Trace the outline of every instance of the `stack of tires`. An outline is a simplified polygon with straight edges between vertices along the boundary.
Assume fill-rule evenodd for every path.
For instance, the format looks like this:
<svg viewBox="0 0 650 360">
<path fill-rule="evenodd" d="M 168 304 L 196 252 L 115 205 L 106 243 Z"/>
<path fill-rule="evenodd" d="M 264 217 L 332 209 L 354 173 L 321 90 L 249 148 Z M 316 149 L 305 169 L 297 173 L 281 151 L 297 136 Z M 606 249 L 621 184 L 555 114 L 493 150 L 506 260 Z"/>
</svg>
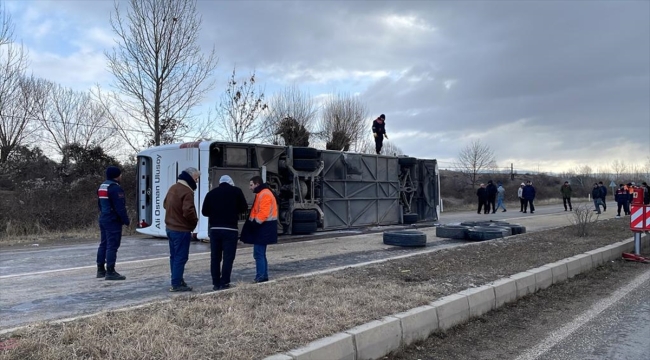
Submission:
<svg viewBox="0 0 650 360">
<path fill-rule="evenodd" d="M 310 172 L 316 170 L 320 165 L 320 161 L 317 149 L 308 147 L 293 147 L 292 153 L 293 161 L 293 169 L 300 171 L 305 171 Z"/>
<path fill-rule="evenodd" d="M 479 241 L 489 240 L 508 236 L 521 234 L 526 232 L 526 228 L 518 224 L 513 224 L 501 221 L 481 221 L 477 222 L 464 222 L 459 225 L 443 225 L 436 228 L 436 236 L 442 238 L 447 238 L 464 240 Z"/>
</svg>

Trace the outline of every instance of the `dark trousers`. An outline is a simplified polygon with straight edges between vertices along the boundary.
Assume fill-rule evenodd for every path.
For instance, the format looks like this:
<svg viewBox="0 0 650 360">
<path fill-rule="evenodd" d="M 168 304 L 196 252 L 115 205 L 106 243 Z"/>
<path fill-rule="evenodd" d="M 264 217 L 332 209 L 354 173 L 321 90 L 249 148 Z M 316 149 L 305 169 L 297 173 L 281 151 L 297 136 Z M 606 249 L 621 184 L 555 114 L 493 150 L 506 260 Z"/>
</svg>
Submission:
<svg viewBox="0 0 650 360">
<path fill-rule="evenodd" d="M 528 200 L 524 199 L 523 210 L 525 212 L 526 212 L 528 207 L 530 207 L 530 209 L 531 213 L 535 211 L 535 208 L 533 202 L 535 201 L 532 199 Z"/>
<path fill-rule="evenodd" d="M 184 269 L 189 256 L 189 250 L 191 238 L 191 232 L 187 232 L 167 230 L 167 234 L 169 241 L 170 255 L 171 283 L 172 287 L 177 287 L 181 285 L 183 280 Z"/>
<path fill-rule="evenodd" d="M 521 212 L 525 211 L 527 202 L 525 199 L 521 198 L 519 198 L 520 200 L 520 212 Z"/>
<path fill-rule="evenodd" d="M 624 215 L 628 215 L 630 211 L 629 208 L 629 204 L 626 202 L 618 202 L 617 215 L 620 216 L 622 207 L 624 211 Z"/>
<path fill-rule="evenodd" d="M 572 209 L 571 198 L 569 197 L 563 197 L 563 204 L 566 212 L 567 208 L 567 202 L 568 204 L 568 209 Z"/>
<path fill-rule="evenodd" d="M 490 212 L 490 208 L 494 213 L 496 210 L 496 197 L 489 197 L 487 201 L 487 212 Z"/>
<path fill-rule="evenodd" d="M 601 197 L 603 208 L 603 209 L 605 212 L 607 207 L 606 202 L 604 196 L 602 199 Z"/>
<path fill-rule="evenodd" d="M 96 261 L 98 266 L 99 265 L 103 266 L 105 263 L 107 267 L 114 267 L 116 262 L 116 257 L 119 246 L 120 248 L 122 233 L 122 225 L 110 224 L 104 224 L 100 223 L 100 244 L 98 248 Z"/>
<path fill-rule="evenodd" d="M 379 136 L 375 137 L 376 150 L 376 154 L 380 154 L 383 144 L 383 135 L 377 135 Z"/>
<path fill-rule="evenodd" d="M 233 264 L 236 254 L 238 237 L 238 231 L 235 229 L 231 230 L 219 229 L 210 229 L 211 258 L 210 267 L 213 286 L 229 285 L 230 283 Z M 221 263 L 223 259 L 223 266 Z"/>
<path fill-rule="evenodd" d="M 477 213 L 481 214 L 483 207 L 486 214 L 489 213 L 489 208 L 488 201 L 484 199 L 479 199 L 478 202 L 478 209 Z"/>
</svg>

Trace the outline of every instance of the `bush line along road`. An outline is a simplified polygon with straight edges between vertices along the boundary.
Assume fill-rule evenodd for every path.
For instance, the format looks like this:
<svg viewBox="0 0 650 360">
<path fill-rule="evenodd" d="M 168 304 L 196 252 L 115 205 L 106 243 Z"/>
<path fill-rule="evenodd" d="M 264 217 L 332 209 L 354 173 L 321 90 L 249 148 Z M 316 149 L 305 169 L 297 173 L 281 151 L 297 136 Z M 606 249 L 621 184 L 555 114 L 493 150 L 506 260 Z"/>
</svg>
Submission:
<svg viewBox="0 0 650 360">
<path fill-rule="evenodd" d="M 129 276 L 128 280 L 121 284 L 111 284 L 93 278 L 94 266 L 89 266 L 96 244 L 69 246 L 54 246 L 46 248 L 10 250 L 4 249 L 0 252 L 0 259 L 3 266 L 0 281 L 1 288 L 17 289 L 10 294 L 2 294 L 2 330 L 36 321 L 63 318 L 163 299 L 171 297 L 166 291 L 168 260 L 166 256 L 166 241 L 127 238 L 121 251 L 122 267 Z M 315 240 L 274 246 L 270 248 L 269 254 L 272 276 L 276 278 L 388 258 L 419 251 L 410 249 L 394 249 L 381 243 L 381 233 L 356 236 Z M 489 215 L 490 219 L 503 220 L 519 223 L 527 227 L 529 232 L 567 225 L 571 215 L 558 210 L 558 206 L 539 207 L 535 215 L 512 218 L 513 213 Z M 200 291 L 205 292 L 211 288 L 208 269 L 209 259 L 208 246 L 195 243 L 189 264 L 187 281 L 196 285 Z M 243 248 L 238 254 L 234 275 L 235 279 L 248 280 L 254 271 L 250 249 Z M 429 235 L 428 247 L 424 251 L 454 247 L 466 242 L 436 239 L 431 230 L 426 230 Z M 445 223 L 456 223 L 477 219 L 477 215 L 470 213 L 445 214 Z M 603 215 L 600 219 L 613 217 L 613 213 Z M 479 220 L 485 220 L 488 216 L 478 216 Z M 273 291 L 272 283 L 266 291 Z"/>
</svg>

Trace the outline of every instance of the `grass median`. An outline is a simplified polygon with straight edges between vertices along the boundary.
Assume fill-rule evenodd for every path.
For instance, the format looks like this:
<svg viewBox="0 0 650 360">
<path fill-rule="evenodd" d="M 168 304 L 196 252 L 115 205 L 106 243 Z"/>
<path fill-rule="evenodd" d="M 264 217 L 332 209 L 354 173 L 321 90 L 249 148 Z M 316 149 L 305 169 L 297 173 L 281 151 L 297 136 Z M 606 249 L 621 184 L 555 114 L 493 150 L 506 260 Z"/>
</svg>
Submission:
<svg viewBox="0 0 650 360">
<path fill-rule="evenodd" d="M 274 283 L 241 285 L 229 291 L 201 295 L 179 296 L 168 302 L 155 303 L 133 310 L 113 312 L 61 324 L 38 324 L 2 338 L 8 349 L 0 351 L 0 359 L 86 359 L 91 358 L 114 359 L 203 359 L 207 358 L 256 359 L 279 352 L 286 351 L 343 330 L 433 301 L 441 297 L 509 275 L 604 246 L 630 237 L 629 223 L 625 218 L 594 223 L 590 237 L 578 237 L 568 228 L 519 235 L 505 239 L 479 243 L 472 246 L 449 249 L 311 277 L 282 279 Z"/>
</svg>

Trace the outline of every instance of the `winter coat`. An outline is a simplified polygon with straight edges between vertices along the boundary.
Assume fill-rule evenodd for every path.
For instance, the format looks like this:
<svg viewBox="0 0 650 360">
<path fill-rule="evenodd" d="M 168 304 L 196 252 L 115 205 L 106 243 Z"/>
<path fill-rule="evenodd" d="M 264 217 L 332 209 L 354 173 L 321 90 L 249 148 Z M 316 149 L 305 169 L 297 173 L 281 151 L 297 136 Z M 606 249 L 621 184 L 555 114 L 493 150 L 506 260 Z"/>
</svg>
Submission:
<svg viewBox="0 0 650 360">
<path fill-rule="evenodd" d="M 602 191 L 600 187 L 597 187 L 593 188 L 591 193 L 592 197 L 592 199 L 599 199 L 603 198 L 602 193 Z"/>
<path fill-rule="evenodd" d="M 526 200 L 534 200 L 536 192 L 535 193 L 535 188 L 531 185 L 526 185 L 523 189 L 522 193 L 522 197 Z"/>
<path fill-rule="evenodd" d="M 503 201 L 505 198 L 505 190 L 503 186 L 499 186 L 497 189 L 497 199 Z"/>
<path fill-rule="evenodd" d="M 198 217 L 194 200 L 194 189 L 196 189 L 196 185 L 190 176 L 190 182 L 188 183 L 189 174 L 183 172 L 179 178 L 178 182 L 170 187 L 166 196 L 163 202 L 163 206 L 166 211 L 165 216 L 165 225 L 168 230 L 184 232 L 192 232 L 196 227 L 198 223 Z"/>
<path fill-rule="evenodd" d="M 487 192 L 485 188 L 478 188 L 478 189 L 476 193 L 477 196 L 479 201 L 483 201 L 487 200 Z"/>
<path fill-rule="evenodd" d="M 615 195 L 615 201 L 619 204 L 624 204 L 628 202 L 629 200 L 629 193 L 626 189 L 622 188 L 620 188 L 616 190 Z"/>
<path fill-rule="evenodd" d="M 608 193 L 607 187 L 603 186 L 599 186 L 599 187 L 601 190 L 601 197 L 604 201 Z"/>
<path fill-rule="evenodd" d="M 572 189 L 570 185 L 563 185 L 560 190 L 561 194 L 562 194 L 563 198 L 571 198 L 572 193 Z"/>
<path fill-rule="evenodd" d="M 383 120 L 380 124 L 377 120 L 374 120 L 372 126 L 372 132 L 378 135 L 376 136 L 379 137 L 383 138 L 386 132 L 385 129 L 385 123 Z"/>
<path fill-rule="evenodd" d="M 486 188 L 488 199 L 493 199 L 496 197 L 497 193 L 497 187 L 493 184 L 491 183 L 487 185 Z"/>
<path fill-rule="evenodd" d="M 113 229 L 121 229 L 122 225 L 129 226 L 130 222 L 126 209 L 125 202 L 125 194 L 119 183 L 114 180 L 108 179 L 100 185 L 97 191 L 99 212 L 99 223 L 106 227 Z"/>
<path fill-rule="evenodd" d="M 521 198 L 519 199 L 523 198 L 523 187 L 520 186 L 518 189 L 518 198 Z"/>
<path fill-rule="evenodd" d="M 650 186 L 644 186 L 643 188 L 644 190 L 643 201 L 645 205 L 650 205 Z"/>
<path fill-rule="evenodd" d="M 215 228 L 238 230 L 239 215 L 248 211 L 248 205 L 244 195 L 241 189 L 224 182 L 217 187 L 208 192 L 204 200 L 202 210 L 202 214 L 209 218 L 209 225 L 210 229 Z"/>
<path fill-rule="evenodd" d="M 241 240 L 245 243 L 263 245 L 273 244 L 277 243 L 277 235 L 278 225 L 277 221 L 278 211 L 277 202 L 273 193 L 266 184 L 262 184 L 254 190 L 256 194 L 249 218 L 244 225 L 241 235 Z"/>
</svg>

